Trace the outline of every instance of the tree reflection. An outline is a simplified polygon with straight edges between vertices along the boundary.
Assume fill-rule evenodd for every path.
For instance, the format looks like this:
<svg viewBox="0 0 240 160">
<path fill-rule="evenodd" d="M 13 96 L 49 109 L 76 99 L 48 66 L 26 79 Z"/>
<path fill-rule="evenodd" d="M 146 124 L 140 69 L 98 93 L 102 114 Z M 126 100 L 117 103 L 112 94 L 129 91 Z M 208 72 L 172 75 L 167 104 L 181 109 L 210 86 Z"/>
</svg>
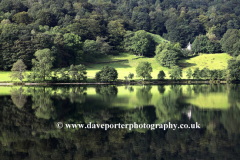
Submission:
<svg viewBox="0 0 240 160">
<path fill-rule="evenodd" d="M 77 107 L 75 102 L 78 102 L 77 97 L 84 94 L 83 88 L 78 91 L 78 87 L 72 88 L 59 88 L 53 89 L 49 87 L 37 87 L 29 89 L 29 93 L 32 97 L 21 110 L 14 106 L 13 97 L 11 101 L 10 96 L 0 96 L 0 134 L 0 142 L 1 152 L 0 159 L 40 159 L 51 159 L 55 160 L 60 159 L 238 159 L 240 155 L 239 149 L 240 143 L 239 139 L 240 135 L 240 110 L 236 104 L 239 104 L 238 86 L 234 84 L 228 94 L 232 106 L 223 110 L 219 109 L 203 109 L 193 106 L 191 121 L 182 114 L 184 108 L 180 101 L 184 95 L 179 88 L 172 87 L 170 91 L 160 96 L 157 102 L 154 106 L 147 106 L 142 109 L 116 108 L 109 107 L 94 109 L 89 107 L 94 99 L 89 98 L 89 105 L 82 103 Z M 132 129 L 130 133 L 127 128 L 117 129 L 109 129 L 106 131 L 103 129 L 83 129 L 73 130 L 64 129 L 60 130 L 55 127 L 52 119 L 59 121 L 73 123 L 87 123 L 91 121 L 93 123 L 116 124 L 130 124 L 135 122 L 139 124 L 149 123 L 148 124 L 156 123 L 171 122 L 171 124 L 191 124 L 198 122 L 202 128 L 199 129 L 178 129 L 174 130 L 168 129 L 164 131 L 162 129 L 148 130 Z M 105 98 L 117 92 L 109 91 L 105 88 L 97 94 L 105 95 Z M 62 116 L 55 118 L 60 108 L 67 109 L 71 108 L 72 110 L 66 114 L 64 109 Z M 139 91 L 142 98 L 145 93 L 149 94 L 150 90 L 146 86 Z M 215 86 L 213 92 L 224 92 L 227 88 Z M 18 97 L 25 95 L 26 91 L 18 89 L 11 92 L 18 93 Z M 198 90 L 205 93 L 211 91 L 208 86 Z M 144 103 L 149 102 L 149 98 L 147 98 Z M 32 105 L 33 110 L 27 105 Z M 100 103 L 97 99 L 95 103 Z M 156 118 L 160 120 L 155 122 Z M 17 103 L 21 98 L 18 98 Z M 79 103 L 83 102 L 80 99 Z"/>
<path fill-rule="evenodd" d="M 83 91 L 86 91 L 86 87 L 82 87 L 78 86 L 79 87 L 72 87 L 70 92 L 69 90 L 69 96 L 71 103 L 77 102 L 78 103 L 84 103 L 86 99 L 86 92 Z"/>
<path fill-rule="evenodd" d="M 234 106 L 239 106 L 240 108 L 240 95 L 239 93 L 240 89 L 240 85 L 236 84 L 232 84 L 229 86 L 230 90 L 228 95 L 228 99 L 229 103 L 233 105 Z"/>
<path fill-rule="evenodd" d="M 52 89 L 50 88 L 43 87 L 35 88 L 35 87 L 32 89 L 30 89 L 30 92 L 32 96 L 32 100 L 33 102 L 32 107 L 35 111 L 35 115 L 39 118 L 47 119 L 54 118 L 52 119 L 56 118 L 55 109 L 53 102 L 51 98 L 52 93 Z"/>
<path fill-rule="evenodd" d="M 165 86 L 163 85 L 159 85 L 158 88 L 159 93 L 164 94 L 165 90 Z"/>
<path fill-rule="evenodd" d="M 27 100 L 27 96 L 23 94 L 24 90 L 23 91 L 22 87 L 21 85 L 20 89 L 12 88 L 10 92 L 11 92 L 11 98 L 14 104 L 20 109 L 24 106 Z"/>
<path fill-rule="evenodd" d="M 131 86 L 129 87 L 128 88 L 128 89 L 130 93 L 133 92 L 134 92 L 134 88 Z"/>
<path fill-rule="evenodd" d="M 162 123 L 166 121 L 171 119 L 175 119 L 178 117 L 180 117 L 180 111 L 181 111 L 183 107 L 179 104 L 178 99 L 181 98 L 182 94 L 182 91 L 181 86 L 172 85 L 170 90 L 167 95 L 165 95 L 159 99 L 155 105 L 156 109 L 156 113 L 158 120 L 159 123 Z"/>
<path fill-rule="evenodd" d="M 100 85 L 102 86 L 97 86 L 96 89 L 96 93 L 102 96 L 103 100 L 103 101 L 108 102 L 114 101 L 112 100 L 117 96 L 118 90 L 116 86 L 112 86 L 110 85 L 106 86 Z"/>
<path fill-rule="evenodd" d="M 136 96 L 137 96 L 138 101 L 141 106 L 147 105 L 151 102 L 152 96 L 151 89 L 153 88 L 149 85 L 148 84 L 145 88 L 145 86 L 142 88 L 137 90 Z"/>
<path fill-rule="evenodd" d="M 240 116 L 240 110 L 239 108 L 235 106 L 236 107 L 231 107 L 229 110 L 225 111 L 222 112 L 221 120 L 220 118 L 222 124 L 223 124 L 225 128 L 228 132 L 229 135 L 234 134 L 239 134 L 240 132 L 239 127 L 240 129 L 240 119 L 239 114 Z"/>
</svg>

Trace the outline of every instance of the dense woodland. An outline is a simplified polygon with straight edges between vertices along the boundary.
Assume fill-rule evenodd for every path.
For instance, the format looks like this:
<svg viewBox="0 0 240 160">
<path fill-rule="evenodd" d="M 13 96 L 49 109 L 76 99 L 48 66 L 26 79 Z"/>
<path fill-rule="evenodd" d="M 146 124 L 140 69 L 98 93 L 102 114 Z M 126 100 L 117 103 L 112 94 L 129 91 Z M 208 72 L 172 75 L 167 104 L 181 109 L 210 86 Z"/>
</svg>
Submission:
<svg viewBox="0 0 240 160">
<path fill-rule="evenodd" d="M 37 58 L 41 60 L 41 54 L 37 57 L 35 53 L 48 50 L 50 55 L 55 58 L 51 60 L 54 68 L 68 67 L 71 65 L 77 65 L 84 62 L 96 62 L 98 58 L 104 55 L 117 55 L 123 52 L 130 52 L 136 55 L 151 57 L 156 57 L 161 65 L 169 67 L 176 65 L 176 60 L 180 58 L 186 58 L 196 53 L 218 53 L 225 52 L 236 58 L 240 53 L 240 2 L 236 0 L 203 0 L 199 1 L 195 0 L 192 1 L 184 0 L 96 0 L 1 0 L 0 7 L 0 70 L 10 70 L 16 61 L 21 59 L 30 71 L 34 65 L 33 59 Z M 151 36 L 148 32 L 159 35 L 170 42 L 164 41 L 160 44 L 156 44 Z M 192 43 L 192 53 L 181 49 L 186 47 L 188 42 Z M 239 58 L 228 63 L 232 66 L 239 66 Z M 170 60 L 167 64 L 160 62 L 165 57 Z M 236 79 L 240 78 L 239 74 Z"/>
</svg>

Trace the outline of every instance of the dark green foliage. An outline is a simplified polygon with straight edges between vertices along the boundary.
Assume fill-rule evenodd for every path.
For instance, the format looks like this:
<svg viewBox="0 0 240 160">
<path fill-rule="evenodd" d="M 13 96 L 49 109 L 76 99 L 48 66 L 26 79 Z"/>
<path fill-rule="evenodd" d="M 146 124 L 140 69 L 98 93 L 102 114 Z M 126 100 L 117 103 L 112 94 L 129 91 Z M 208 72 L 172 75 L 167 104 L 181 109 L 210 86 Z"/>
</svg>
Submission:
<svg viewBox="0 0 240 160">
<path fill-rule="evenodd" d="M 101 57 L 100 56 L 101 54 L 98 49 L 99 47 L 97 42 L 93 40 L 86 40 L 84 43 L 83 47 L 84 55 L 84 60 L 88 62 L 91 62 L 95 60 L 95 58 Z"/>
<path fill-rule="evenodd" d="M 240 62 L 239 60 L 231 59 L 233 60 L 229 60 L 228 63 L 228 68 L 230 75 L 230 79 L 233 80 L 240 80 Z"/>
<path fill-rule="evenodd" d="M 102 86 L 97 86 L 96 89 L 96 93 L 101 95 L 104 100 L 104 101 L 109 102 L 115 98 L 117 96 L 118 90 L 116 86 L 109 86 L 111 85 L 107 86 L 104 86 L 100 85 Z"/>
<path fill-rule="evenodd" d="M 125 36 L 125 41 L 124 39 L 125 46 L 125 50 L 134 53 L 135 55 L 142 56 L 152 56 L 154 55 L 155 47 L 155 42 L 150 34 L 143 30 L 141 30 L 134 33 L 135 34 L 127 33 L 130 36 Z"/>
<path fill-rule="evenodd" d="M 196 53 L 219 53 L 220 51 L 220 44 L 216 41 L 210 41 L 208 37 L 204 35 L 200 35 L 196 37 L 192 45 L 192 51 Z"/>
<path fill-rule="evenodd" d="M 159 53 L 158 49 L 157 47 L 156 54 L 155 58 L 160 65 L 171 68 L 172 67 L 176 65 L 178 57 L 178 53 L 173 50 L 164 50 L 160 52 Z"/>
<path fill-rule="evenodd" d="M 193 54 L 193 52 L 188 50 L 183 50 L 181 51 L 181 55 L 183 58 L 187 57 L 191 57 Z"/>
<path fill-rule="evenodd" d="M 79 20 L 79 22 L 73 23 L 68 25 L 67 28 L 70 31 L 74 33 L 79 35 L 82 39 L 84 42 L 87 39 L 93 40 L 96 39 L 97 36 L 102 36 L 104 37 L 106 33 L 106 23 L 103 18 L 104 17 L 97 15 L 95 15 L 91 18 L 84 19 L 86 18 L 84 18 Z"/>
<path fill-rule="evenodd" d="M 0 3 L 0 47 L 1 51 L 0 60 L 0 68 L 6 70 L 10 70 L 12 66 L 18 59 L 22 59 L 29 70 L 32 67 L 31 60 L 37 50 L 49 48 L 56 58 L 53 64 L 55 68 L 62 67 L 66 67 L 72 64 L 76 65 L 85 62 L 94 62 L 102 55 L 111 54 L 116 55 L 124 49 L 137 55 L 141 55 L 150 57 L 154 56 L 155 46 L 151 36 L 146 31 L 157 34 L 172 42 L 170 46 L 162 47 L 160 53 L 163 49 L 174 50 L 180 58 L 191 56 L 195 52 L 214 53 L 226 52 L 236 57 L 240 54 L 240 39 L 239 41 L 240 17 L 239 2 L 230 0 L 225 3 L 215 1 L 207 2 L 194 1 L 186 2 L 173 0 L 169 1 L 165 0 L 146 0 L 142 1 L 132 0 L 131 1 L 115 0 L 66 0 L 30 0 L 26 1 L 20 0 L 2 0 Z M 193 44 L 192 49 L 194 52 L 190 53 L 180 50 L 185 47 L 189 42 Z M 176 49 L 171 45 L 176 42 L 180 43 L 181 48 Z M 221 43 L 217 40 L 221 39 Z M 86 42 L 85 44 L 80 42 Z"/>
<path fill-rule="evenodd" d="M 71 80 L 75 81 L 76 79 L 78 82 L 85 81 L 87 78 L 86 73 L 87 75 L 86 68 L 84 65 L 80 64 L 81 65 L 75 65 L 77 66 L 71 65 L 69 70 L 69 72 L 68 70 L 70 77 L 71 75 Z M 62 70 L 63 80 L 66 80 L 67 78 L 63 73 L 63 72 Z"/>
<path fill-rule="evenodd" d="M 237 43 L 236 41 L 235 45 L 234 43 L 231 53 L 232 52 L 234 57 L 236 57 L 240 55 L 240 38 Z"/>
<path fill-rule="evenodd" d="M 223 36 L 220 42 L 221 42 L 222 48 L 223 51 L 228 53 L 228 54 L 237 56 L 239 53 L 238 54 L 239 48 L 239 46 L 238 41 L 240 40 L 239 37 L 239 31 L 236 29 L 228 29 L 226 33 Z"/>
<path fill-rule="evenodd" d="M 148 31 L 150 27 L 150 18 L 148 13 L 140 12 L 133 12 L 132 17 L 132 23 L 136 24 L 136 30 L 144 30 Z"/>
<path fill-rule="evenodd" d="M 107 28 L 108 26 L 109 40 L 109 44 L 117 49 L 122 50 L 123 48 L 122 44 L 123 38 L 123 37 L 126 32 L 123 26 L 123 24 L 122 24 L 118 21 L 111 21 L 109 22 Z"/>
<path fill-rule="evenodd" d="M 112 67 L 106 66 L 105 66 L 100 70 L 102 71 L 97 72 L 95 76 L 95 79 L 98 81 L 102 81 L 106 82 L 115 81 L 117 80 L 118 76 L 117 70 Z"/>
<path fill-rule="evenodd" d="M 162 71 L 159 71 L 158 75 L 158 79 L 163 80 L 164 80 L 166 76 L 164 72 L 165 71 L 160 70 Z"/>
<path fill-rule="evenodd" d="M 158 88 L 159 93 L 163 94 L 165 91 L 165 86 L 163 85 L 159 85 Z"/>
<path fill-rule="evenodd" d="M 15 14 L 12 19 L 13 21 L 19 24 L 25 24 L 26 25 L 30 23 L 32 19 L 30 17 L 27 12 L 20 12 L 16 14 Z"/>
<path fill-rule="evenodd" d="M 57 23 L 57 21 L 55 15 L 52 14 L 52 13 L 44 11 L 40 11 L 37 15 L 37 19 L 38 19 L 40 25 L 44 25 L 51 26 L 51 27 L 56 25 Z"/>
<path fill-rule="evenodd" d="M 79 64 L 82 59 L 82 53 L 83 55 L 82 46 L 81 37 L 72 33 L 67 33 L 63 35 L 64 42 L 64 46 L 69 55 L 69 60 L 67 61 L 71 64 L 75 64 L 73 65 Z"/>
<path fill-rule="evenodd" d="M 159 54 L 164 50 L 169 50 L 173 49 L 172 45 L 168 43 L 163 42 L 157 45 L 155 53 L 156 55 Z"/>
<path fill-rule="evenodd" d="M 219 70 L 210 70 L 210 76 L 212 80 L 218 79 L 221 78 L 221 71 Z M 220 72 L 219 73 L 219 71 L 220 71 Z"/>
<path fill-rule="evenodd" d="M 44 50 L 39 50 L 34 54 L 36 58 L 32 60 L 33 66 L 33 73 L 31 74 L 37 74 L 33 76 L 35 80 L 35 77 L 41 79 L 39 80 L 45 81 L 46 79 L 51 77 L 51 69 L 53 65 L 54 58 L 51 53 L 50 49 L 42 49 Z"/>
</svg>

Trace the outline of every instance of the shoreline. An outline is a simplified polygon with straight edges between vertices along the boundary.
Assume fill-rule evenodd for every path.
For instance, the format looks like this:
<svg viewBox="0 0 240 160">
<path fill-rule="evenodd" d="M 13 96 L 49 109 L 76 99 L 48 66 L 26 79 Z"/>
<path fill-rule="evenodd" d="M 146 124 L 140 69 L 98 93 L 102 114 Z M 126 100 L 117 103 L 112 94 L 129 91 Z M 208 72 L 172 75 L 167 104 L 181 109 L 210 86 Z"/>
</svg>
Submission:
<svg viewBox="0 0 240 160">
<path fill-rule="evenodd" d="M 4 83 L 0 82 L 0 86 L 5 86 L 22 85 L 30 86 L 41 85 L 120 85 L 124 84 L 127 85 L 142 84 L 225 84 L 228 82 L 226 81 L 220 81 L 214 80 L 213 83 L 212 83 L 208 80 L 201 80 L 203 81 L 197 80 L 182 80 L 174 81 L 168 80 L 165 80 L 161 81 L 145 81 L 144 83 L 140 82 L 105 82 L 93 82 L 75 83 L 40 83 L 18 83 L 20 82 L 12 83 Z M 240 83 L 239 81 L 233 81 L 230 83 Z"/>
</svg>

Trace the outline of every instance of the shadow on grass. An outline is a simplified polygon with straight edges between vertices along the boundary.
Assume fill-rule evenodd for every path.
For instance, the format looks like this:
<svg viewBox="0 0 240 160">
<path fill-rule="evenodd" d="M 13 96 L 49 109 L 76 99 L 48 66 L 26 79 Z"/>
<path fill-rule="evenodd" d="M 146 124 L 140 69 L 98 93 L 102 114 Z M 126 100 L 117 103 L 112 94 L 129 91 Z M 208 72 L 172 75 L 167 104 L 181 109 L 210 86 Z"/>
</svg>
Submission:
<svg viewBox="0 0 240 160">
<path fill-rule="evenodd" d="M 192 63 L 186 62 L 183 61 L 183 62 L 178 63 L 178 66 L 184 68 L 195 66 L 198 65 L 196 63 Z"/>
<path fill-rule="evenodd" d="M 114 62 L 106 63 L 102 63 L 90 65 L 85 66 L 89 69 L 87 70 L 94 70 L 99 69 L 99 71 L 102 67 L 106 66 L 109 66 L 115 68 L 115 69 L 122 68 L 132 68 L 128 63 L 128 61 L 123 61 L 125 62 L 121 61 L 123 62 Z"/>
</svg>

